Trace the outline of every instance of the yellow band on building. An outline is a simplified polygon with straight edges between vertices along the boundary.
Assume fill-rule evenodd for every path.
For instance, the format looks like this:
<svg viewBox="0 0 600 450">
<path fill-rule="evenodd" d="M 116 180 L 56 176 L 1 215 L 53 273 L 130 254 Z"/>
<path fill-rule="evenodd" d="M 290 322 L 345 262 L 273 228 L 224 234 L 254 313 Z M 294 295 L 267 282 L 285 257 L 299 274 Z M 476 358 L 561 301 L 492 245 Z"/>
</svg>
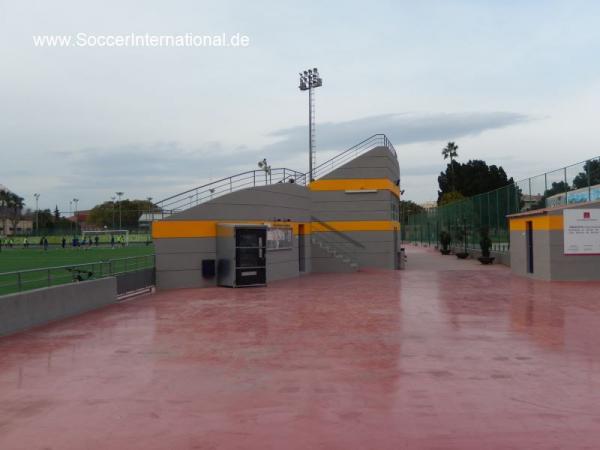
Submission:
<svg viewBox="0 0 600 450">
<path fill-rule="evenodd" d="M 238 220 L 208 221 L 173 221 L 164 220 L 152 222 L 152 237 L 156 239 L 159 238 L 192 238 L 215 237 L 217 234 L 217 223 L 233 223 L 266 224 L 272 226 L 292 226 L 294 235 L 298 235 L 300 231 L 300 225 L 304 225 L 303 230 L 303 234 L 309 234 L 312 232 L 337 232 L 360 231 L 390 231 L 399 230 L 400 226 L 399 222 L 395 221 L 340 221 L 303 223 L 299 222 L 273 222 Z"/>
<path fill-rule="evenodd" d="M 322 179 L 314 181 L 309 184 L 309 189 L 312 191 L 342 191 L 379 190 L 388 190 L 399 197 L 400 193 L 399 187 L 389 179 L 385 178 L 379 179 Z"/>
<path fill-rule="evenodd" d="M 563 230 L 564 228 L 562 215 L 540 215 L 534 216 L 512 218 L 510 220 L 510 231 L 526 231 L 527 222 L 532 222 L 532 228 L 536 231 L 540 231 Z"/>
</svg>

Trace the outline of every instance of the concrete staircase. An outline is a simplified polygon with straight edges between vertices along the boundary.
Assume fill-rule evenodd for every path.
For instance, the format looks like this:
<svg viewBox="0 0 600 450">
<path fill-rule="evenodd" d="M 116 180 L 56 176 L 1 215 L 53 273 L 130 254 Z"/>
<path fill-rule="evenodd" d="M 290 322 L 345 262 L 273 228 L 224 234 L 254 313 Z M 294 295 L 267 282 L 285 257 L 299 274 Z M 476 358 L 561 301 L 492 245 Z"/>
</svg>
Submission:
<svg viewBox="0 0 600 450">
<path fill-rule="evenodd" d="M 343 271 L 358 271 L 359 267 L 358 263 L 349 255 L 341 249 L 337 243 L 312 235 L 311 240 L 312 244 L 319 248 L 330 257 L 333 258 L 340 263 L 347 269 Z"/>
</svg>

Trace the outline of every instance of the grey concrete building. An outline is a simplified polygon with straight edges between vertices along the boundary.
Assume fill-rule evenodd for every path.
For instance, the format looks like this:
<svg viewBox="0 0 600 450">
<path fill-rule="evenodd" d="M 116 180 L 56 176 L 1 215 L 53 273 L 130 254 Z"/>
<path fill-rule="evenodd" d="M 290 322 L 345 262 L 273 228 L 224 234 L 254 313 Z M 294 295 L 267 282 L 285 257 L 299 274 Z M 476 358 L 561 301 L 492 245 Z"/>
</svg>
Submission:
<svg viewBox="0 0 600 450">
<path fill-rule="evenodd" d="M 600 210 L 600 202 L 580 203 L 522 213 L 509 216 L 510 226 L 510 265 L 513 273 L 541 280 L 584 281 L 600 280 Z M 574 243 L 569 245 L 569 239 L 573 239 Z"/>
<path fill-rule="evenodd" d="M 365 267 L 393 269 L 398 267 L 400 171 L 395 151 L 385 136 L 379 135 L 370 146 L 359 149 L 352 148 L 314 169 L 312 181 L 304 174 L 286 169 L 273 169 L 269 172 L 249 172 L 174 196 L 158 203 L 169 216 L 153 222 L 152 231 L 156 249 L 156 282 L 159 289 L 215 286 L 225 263 L 217 252 L 217 230 L 220 224 L 237 224 L 241 234 L 244 224 L 266 225 L 268 238 L 264 244 L 265 253 L 266 282 L 298 276 L 302 273 L 355 271 Z M 230 238 L 238 240 L 238 261 L 261 255 L 260 244 L 253 250 L 239 243 L 240 236 Z M 251 279 L 254 275 L 253 270 L 240 270 L 239 277 L 243 272 Z M 176 210 L 169 209 L 171 205 L 177 206 Z"/>
</svg>

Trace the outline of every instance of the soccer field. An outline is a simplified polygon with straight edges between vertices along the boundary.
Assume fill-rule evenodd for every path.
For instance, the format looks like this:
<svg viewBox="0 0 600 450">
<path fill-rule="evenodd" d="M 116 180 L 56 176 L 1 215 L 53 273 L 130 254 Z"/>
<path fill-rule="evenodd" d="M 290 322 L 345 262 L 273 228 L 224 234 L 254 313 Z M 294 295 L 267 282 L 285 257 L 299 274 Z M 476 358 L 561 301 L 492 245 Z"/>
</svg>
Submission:
<svg viewBox="0 0 600 450">
<path fill-rule="evenodd" d="M 10 249 L 3 246 L 0 255 L 0 273 L 28 269 L 32 269 L 88 263 L 128 257 L 148 255 L 154 253 L 154 245 L 133 245 L 125 247 L 112 249 L 108 247 L 73 248 L 66 248 L 66 249 L 50 247 L 47 251 L 37 248 L 31 248 L 27 249 L 17 248 Z"/>
</svg>

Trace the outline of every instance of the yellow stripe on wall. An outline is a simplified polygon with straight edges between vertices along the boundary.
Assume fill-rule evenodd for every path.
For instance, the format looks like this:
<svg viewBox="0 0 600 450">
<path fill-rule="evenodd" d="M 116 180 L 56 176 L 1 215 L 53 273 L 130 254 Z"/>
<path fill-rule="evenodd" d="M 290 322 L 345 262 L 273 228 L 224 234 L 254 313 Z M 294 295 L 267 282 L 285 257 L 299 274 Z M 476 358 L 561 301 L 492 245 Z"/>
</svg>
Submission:
<svg viewBox="0 0 600 450">
<path fill-rule="evenodd" d="M 523 218 L 511 218 L 509 223 L 510 225 L 510 231 L 526 231 L 526 223 L 530 221 L 532 222 L 533 231 L 540 231 L 563 230 L 564 228 L 562 215 L 542 215 L 538 216 L 534 216 Z"/>
<path fill-rule="evenodd" d="M 154 221 L 152 224 L 152 238 L 191 238 L 214 237 L 217 235 L 217 223 L 235 223 L 264 224 L 272 226 L 292 226 L 294 235 L 298 235 L 299 231 L 299 225 L 304 225 L 304 234 L 307 235 L 312 232 L 359 231 L 390 231 L 399 229 L 399 222 L 395 221 L 334 221 L 321 223 L 275 222 L 235 220 L 227 221 Z"/>
<path fill-rule="evenodd" d="M 156 221 L 152 222 L 152 238 L 184 238 L 207 237 L 212 237 L 216 236 L 216 221 L 166 221 Z"/>
<path fill-rule="evenodd" d="M 315 222 L 311 223 L 311 232 L 333 232 L 338 231 L 342 232 L 355 231 L 391 231 L 399 229 L 399 222 L 393 221 L 332 221 L 323 223 Z"/>
<path fill-rule="evenodd" d="M 308 188 L 312 191 L 334 191 L 357 190 L 389 190 L 397 196 L 401 194 L 398 186 L 390 180 L 386 178 L 382 178 L 380 179 L 347 179 L 317 180 L 310 183 Z"/>
</svg>

